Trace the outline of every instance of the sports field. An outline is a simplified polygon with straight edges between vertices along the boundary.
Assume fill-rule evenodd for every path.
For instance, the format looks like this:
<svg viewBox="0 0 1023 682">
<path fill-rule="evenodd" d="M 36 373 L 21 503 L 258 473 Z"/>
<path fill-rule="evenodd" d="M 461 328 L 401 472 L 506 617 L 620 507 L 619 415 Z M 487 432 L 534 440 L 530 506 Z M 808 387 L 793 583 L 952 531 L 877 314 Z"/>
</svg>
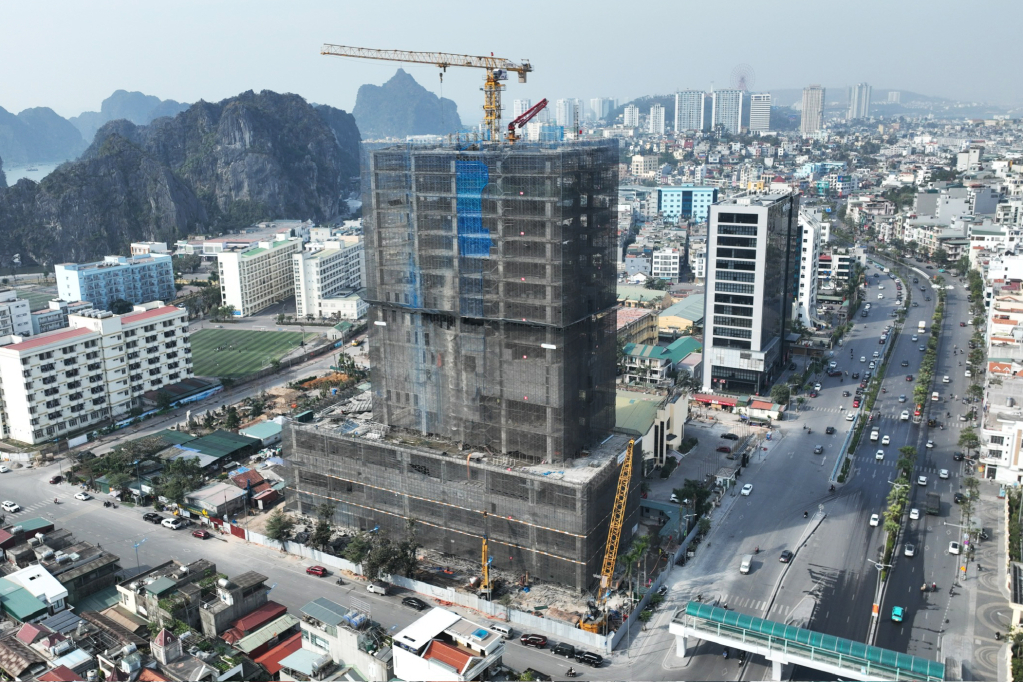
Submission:
<svg viewBox="0 0 1023 682">
<path fill-rule="evenodd" d="M 273 360 L 281 358 L 300 344 L 303 334 L 299 332 L 258 331 L 242 329 L 202 329 L 190 335 L 194 366 L 194 374 L 200 376 L 225 377 L 235 377 L 247 375 L 271 364 Z M 317 335 L 305 334 L 307 343 Z"/>
</svg>

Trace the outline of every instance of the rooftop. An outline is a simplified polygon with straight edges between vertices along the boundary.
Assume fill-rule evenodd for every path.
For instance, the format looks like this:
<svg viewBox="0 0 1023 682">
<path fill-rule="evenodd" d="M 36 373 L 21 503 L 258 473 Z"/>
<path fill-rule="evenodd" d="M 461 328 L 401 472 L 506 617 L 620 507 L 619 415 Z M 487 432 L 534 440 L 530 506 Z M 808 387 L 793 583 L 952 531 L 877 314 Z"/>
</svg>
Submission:
<svg viewBox="0 0 1023 682">
<path fill-rule="evenodd" d="M 122 325 L 127 325 L 137 323 L 146 320 L 171 314 L 184 313 L 183 309 L 172 306 L 163 306 L 144 311 L 128 313 L 121 316 L 121 321 Z"/>
<path fill-rule="evenodd" d="M 440 608 L 433 608 L 394 636 L 394 640 L 413 650 L 419 650 L 439 634 L 443 632 L 462 618 L 459 614 Z"/>
<path fill-rule="evenodd" d="M 660 312 L 660 317 L 669 317 L 674 316 L 689 320 L 696 322 L 703 320 L 705 307 L 705 294 L 693 294 L 678 302 L 672 305 Z"/>
<path fill-rule="evenodd" d="M 65 343 L 76 338 L 92 335 L 96 333 L 89 329 L 85 328 L 75 328 L 71 329 L 63 329 L 37 335 L 19 343 L 11 344 L 0 348 L 0 352 L 16 352 L 20 353 L 54 344 Z"/>
</svg>

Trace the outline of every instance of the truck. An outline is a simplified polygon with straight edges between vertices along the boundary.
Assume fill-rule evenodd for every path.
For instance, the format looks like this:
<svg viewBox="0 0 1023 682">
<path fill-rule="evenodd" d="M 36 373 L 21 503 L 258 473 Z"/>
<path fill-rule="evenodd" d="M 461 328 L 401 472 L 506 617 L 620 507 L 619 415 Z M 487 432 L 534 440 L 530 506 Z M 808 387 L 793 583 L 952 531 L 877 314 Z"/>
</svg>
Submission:
<svg viewBox="0 0 1023 682">
<path fill-rule="evenodd" d="M 929 492 L 926 494 L 925 507 L 926 513 L 930 515 L 937 515 L 940 513 L 941 499 L 940 494 L 936 492 Z"/>
<path fill-rule="evenodd" d="M 922 320 L 918 322 L 918 334 L 922 334 L 926 333 L 926 322 Z"/>
</svg>

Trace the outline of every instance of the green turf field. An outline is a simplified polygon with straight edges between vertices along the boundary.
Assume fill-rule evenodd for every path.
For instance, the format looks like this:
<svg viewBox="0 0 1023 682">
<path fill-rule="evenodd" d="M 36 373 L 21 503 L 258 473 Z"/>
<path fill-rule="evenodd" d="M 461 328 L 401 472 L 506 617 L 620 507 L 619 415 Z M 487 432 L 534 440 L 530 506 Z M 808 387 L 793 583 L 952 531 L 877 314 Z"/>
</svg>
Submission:
<svg viewBox="0 0 1023 682">
<path fill-rule="evenodd" d="M 30 289 L 16 289 L 17 298 L 29 301 L 31 311 L 38 310 L 47 308 L 50 300 L 59 297 L 55 287 L 49 288 L 40 288 Z"/>
<path fill-rule="evenodd" d="M 194 374 L 200 376 L 225 377 L 235 377 L 247 375 L 269 365 L 272 360 L 281 358 L 289 351 L 300 344 L 302 333 L 296 332 L 257 331 L 242 329 L 202 329 L 190 335 L 194 367 Z M 316 334 L 306 334 L 306 342 L 313 338 Z"/>
</svg>

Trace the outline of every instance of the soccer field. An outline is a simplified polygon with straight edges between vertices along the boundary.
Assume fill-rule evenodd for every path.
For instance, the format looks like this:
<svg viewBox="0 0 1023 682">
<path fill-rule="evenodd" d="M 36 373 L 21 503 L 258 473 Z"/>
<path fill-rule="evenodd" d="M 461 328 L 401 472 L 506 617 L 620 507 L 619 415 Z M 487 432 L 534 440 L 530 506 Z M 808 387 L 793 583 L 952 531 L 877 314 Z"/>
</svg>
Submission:
<svg viewBox="0 0 1023 682">
<path fill-rule="evenodd" d="M 258 331 L 241 329 L 202 329 L 190 335 L 195 375 L 217 377 L 237 377 L 247 375 L 269 365 L 274 360 L 282 357 L 300 344 L 303 335 L 299 332 Z M 306 334 L 306 341 L 315 338 L 316 334 Z"/>
</svg>

